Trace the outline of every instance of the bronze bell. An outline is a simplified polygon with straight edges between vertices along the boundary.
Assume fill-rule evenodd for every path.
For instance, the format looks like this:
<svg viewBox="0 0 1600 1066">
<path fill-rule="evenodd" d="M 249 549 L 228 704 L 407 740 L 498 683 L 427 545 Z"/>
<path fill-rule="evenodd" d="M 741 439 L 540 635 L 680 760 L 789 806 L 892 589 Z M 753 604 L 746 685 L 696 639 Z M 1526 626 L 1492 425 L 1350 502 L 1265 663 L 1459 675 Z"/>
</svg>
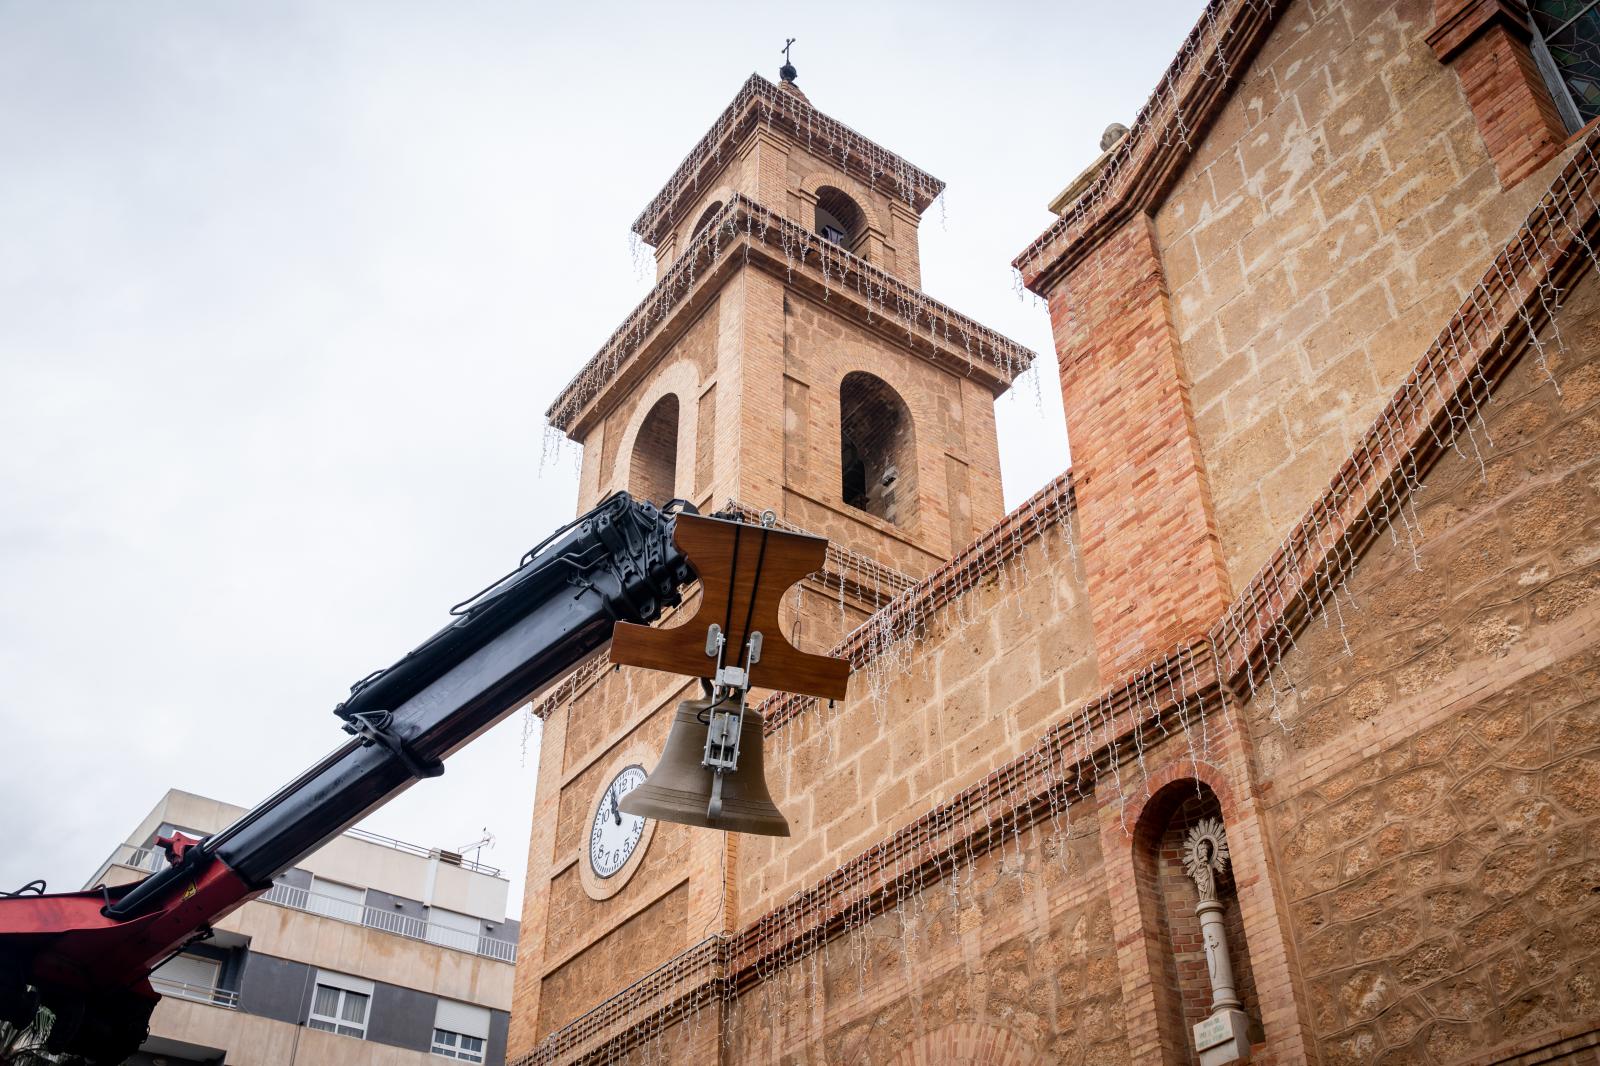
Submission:
<svg viewBox="0 0 1600 1066">
<path fill-rule="evenodd" d="M 738 766 L 722 778 L 720 815 L 713 819 L 708 814 L 715 774 L 702 764 L 708 727 L 709 699 L 680 702 L 658 763 L 642 783 L 626 795 L 617 806 L 622 813 L 689 825 L 757 835 L 789 836 L 789 825 L 772 800 L 763 774 L 763 717 L 751 709 L 744 710 Z"/>
</svg>

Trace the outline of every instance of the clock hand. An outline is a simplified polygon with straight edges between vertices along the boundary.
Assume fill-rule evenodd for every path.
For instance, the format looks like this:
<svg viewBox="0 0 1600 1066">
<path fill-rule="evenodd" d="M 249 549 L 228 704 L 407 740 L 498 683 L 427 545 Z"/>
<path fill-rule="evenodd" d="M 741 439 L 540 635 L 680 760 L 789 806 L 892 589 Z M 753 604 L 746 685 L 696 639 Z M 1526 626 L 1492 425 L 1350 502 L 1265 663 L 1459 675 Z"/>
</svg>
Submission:
<svg viewBox="0 0 1600 1066">
<path fill-rule="evenodd" d="M 614 787 L 607 792 L 611 799 L 612 811 L 615 822 L 618 826 L 622 825 L 622 820 L 618 804 L 619 802 L 616 797 L 616 791 Z"/>
</svg>

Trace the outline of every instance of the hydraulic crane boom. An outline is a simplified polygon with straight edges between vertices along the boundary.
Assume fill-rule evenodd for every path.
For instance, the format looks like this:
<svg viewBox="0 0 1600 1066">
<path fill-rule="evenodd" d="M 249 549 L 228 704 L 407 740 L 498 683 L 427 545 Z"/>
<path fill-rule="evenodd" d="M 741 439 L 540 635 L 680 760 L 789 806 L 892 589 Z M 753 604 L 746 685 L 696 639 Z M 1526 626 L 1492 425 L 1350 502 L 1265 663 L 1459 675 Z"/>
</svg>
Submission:
<svg viewBox="0 0 1600 1066">
<path fill-rule="evenodd" d="M 139 1046 L 158 997 L 147 979 L 154 968 L 216 921 L 271 886 L 273 878 L 423 777 L 438 775 L 444 759 L 511 712 L 519 699 L 566 672 L 605 645 L 616 622 L 650 623 L 696 575 L 673 539 L 676 517 L 687 505 L 662 511 L 619 492 L 527 554 L 517 570 L 452 610 L 453 621 L 395 664 L 360 681 L 336 711 L 351 738 L 225 829 L 200 841 L 163 838 L 171 866 L 131 886 L 47 895 L 39 882 L 15 894 L 0 894 L 0 1021 L 26 1025 L 41 1003 L 57 1016 L 48 1047 L 102 1062 L 119 1062 Z"/>
</svg>

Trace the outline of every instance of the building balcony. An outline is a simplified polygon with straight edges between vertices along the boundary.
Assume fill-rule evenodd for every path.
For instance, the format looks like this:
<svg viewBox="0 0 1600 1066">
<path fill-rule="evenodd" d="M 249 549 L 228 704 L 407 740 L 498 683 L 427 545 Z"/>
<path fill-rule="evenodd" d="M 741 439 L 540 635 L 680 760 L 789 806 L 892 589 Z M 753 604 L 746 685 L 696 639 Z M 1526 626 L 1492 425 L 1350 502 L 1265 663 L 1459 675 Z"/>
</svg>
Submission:
<svg viewBox="0 0 1600 1066">
<path fill-rule="evenodd" d="M 201 986 L 164 978 L 158 974 L 151 977 L 151 986 L 164 997 L 172 997 L 205 1004 L 231 1010 L 237 1010 L 239 1005 L 239 991 L 215 987 Z"/>
<path fill-rule="evenodd" d="M 451 949 L 467 952 L 508 963 L 515 963 L 516 942 L 462 931 L 411 916 L 324 895 L 279 882 L 260 897 L 261 901 L 373 929 Z"/>
</svg>

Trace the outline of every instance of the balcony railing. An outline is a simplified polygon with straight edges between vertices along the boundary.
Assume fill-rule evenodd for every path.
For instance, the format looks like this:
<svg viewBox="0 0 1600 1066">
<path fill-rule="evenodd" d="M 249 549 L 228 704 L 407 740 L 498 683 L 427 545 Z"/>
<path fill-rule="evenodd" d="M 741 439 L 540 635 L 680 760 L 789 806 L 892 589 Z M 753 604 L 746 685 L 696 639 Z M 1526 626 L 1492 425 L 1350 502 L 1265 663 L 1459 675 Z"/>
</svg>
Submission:
<svg viewBox="0 0 1600 1066">
<path fill-rule="evenodd" d="M 283 883 L 277 883 L 259 898 L 264 901 L 456 950 L 464 951 L 510 963 L 515 961 L 517 943 L 454 929 L 409 915 L 319 894 Z"/>
<path fill-rule="evenodd" d="M 151 986 L 161 995 L 203 1003 L 232 1010 L 238 1008 L 239 992 L 220 988 L 193 985 L 154 975 L 150 979 Z"/>
<path fill-rule="evenodd" d="M 167 863 L 164 852 L 158 848 L 141 848 L 121 843 L 101 865 L 94 875 L 85 885 L 86 890 L 103 883 L 112 866 L 128 867 L 150 872 L 157 872 L 166 867 Z"/>
</svg>

